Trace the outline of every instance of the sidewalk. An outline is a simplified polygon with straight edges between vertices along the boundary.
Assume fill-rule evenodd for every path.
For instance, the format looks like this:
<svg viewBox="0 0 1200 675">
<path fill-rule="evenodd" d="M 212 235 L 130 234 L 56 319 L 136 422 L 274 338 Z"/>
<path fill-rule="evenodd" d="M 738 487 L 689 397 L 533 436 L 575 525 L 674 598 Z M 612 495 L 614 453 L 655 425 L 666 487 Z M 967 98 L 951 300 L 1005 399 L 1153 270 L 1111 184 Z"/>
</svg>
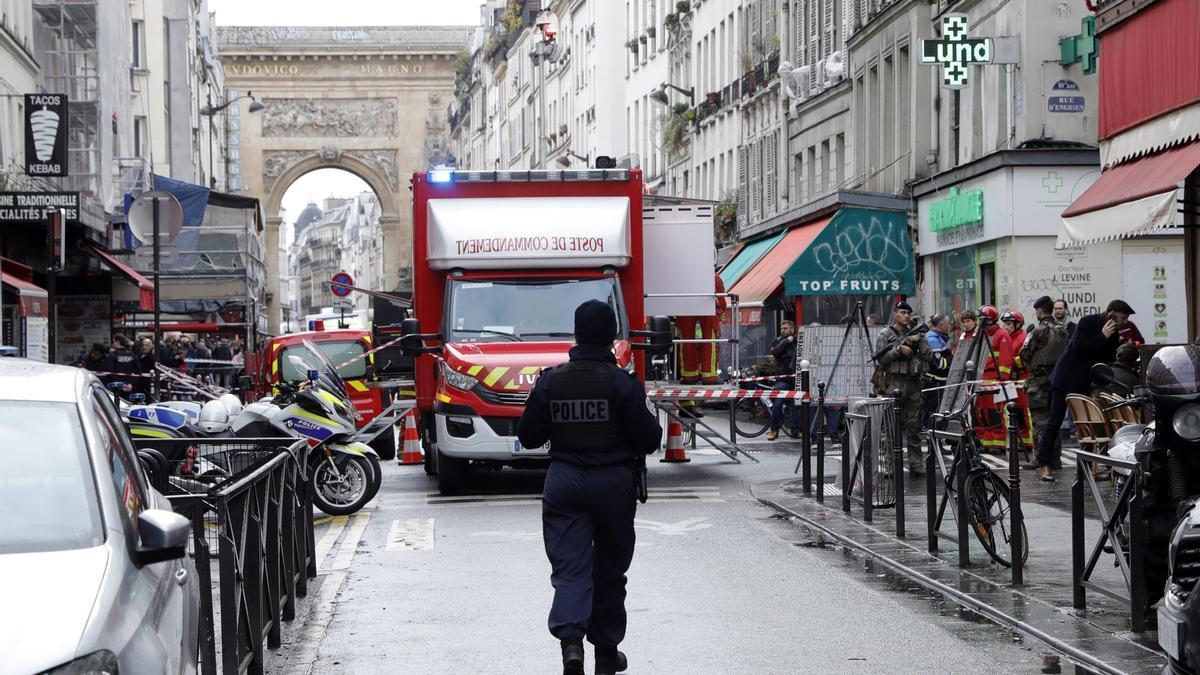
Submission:
<svg viewBox="0 0 1200 675">
<path fill-rule="evenodd" d="M 1097 592 L 1088 592 L 1086 612 L 1072 608 L 1070 521 L 1070 495 L 1074 472 L 1074 454 L 1064 449 L 1064 468 L 1055 484 L 1039 482 L 1034 471 L 1022 471 L 1022 504 L 1030 542 L 1023 587 L 1013 588 L 1009 569 L 992 562 L 974 536 L 970 541 L 970 568 L 957 569 L 957 546 L 941 538 L 937 555 L 928 553 L 924 477 L 905 489 L 906 538 L 896 538 L 894 508 L 874 508 L 873 523 L 864 522 L 861 502 L 852 500 L 851 513 L 843 514 L 837 478 L 840 450 L 827 448 L 825 503 L 819 505 L 813 496 L 804 496 L 800 476 L 753 484 L 752 493 L 760 502 L 786 513 L 822 537 L 870 557 L 920 585 L 955 600 L 994 621 L 1044 642 L 1062 657 L 1097 672 L 1159 674 L 1168 661 L 1157 646 L 1156 632 L 1131 633 L 1128 609 Z M 1121 574 L 1110 554 L 1102 554 L 1092 580 L 1125 593 Z M 1086 540 L 1089 551 L 1102 529 L 1097 516 L 1089 503 Z M 954 520 L 948 512 L 942 530 L 954 532 Z M 988 464 L 1006 466 L 1001 475 L 1007 481 L 1007 463 L 991 457 Z"/>
</svg>

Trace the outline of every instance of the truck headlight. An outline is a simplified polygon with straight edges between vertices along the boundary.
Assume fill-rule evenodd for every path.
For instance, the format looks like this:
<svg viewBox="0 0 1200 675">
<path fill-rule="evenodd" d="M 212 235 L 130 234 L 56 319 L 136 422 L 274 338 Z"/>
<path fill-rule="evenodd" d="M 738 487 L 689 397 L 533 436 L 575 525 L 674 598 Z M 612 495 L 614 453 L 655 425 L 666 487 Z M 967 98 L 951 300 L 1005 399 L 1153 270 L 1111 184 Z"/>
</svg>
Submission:
<svg viewBox="0 0 1200 675">
<path fill-rule="evenodd" d="M 1172 426 L 1175 433 L 1181 438 L 1188 441 L 1200 440 L 1200 403 L 1188 403 L 1177 409 L 1172 417 Z"/>
<path fill-rule="evenodd" d="M 442 363 L 442 370 L 443 378 L 447 385 L 459 390 L 466 391 L 472 390 L 477 383 L 477 381 L 473 376 L 453 370 L 444 360 Z"/>
</svg>

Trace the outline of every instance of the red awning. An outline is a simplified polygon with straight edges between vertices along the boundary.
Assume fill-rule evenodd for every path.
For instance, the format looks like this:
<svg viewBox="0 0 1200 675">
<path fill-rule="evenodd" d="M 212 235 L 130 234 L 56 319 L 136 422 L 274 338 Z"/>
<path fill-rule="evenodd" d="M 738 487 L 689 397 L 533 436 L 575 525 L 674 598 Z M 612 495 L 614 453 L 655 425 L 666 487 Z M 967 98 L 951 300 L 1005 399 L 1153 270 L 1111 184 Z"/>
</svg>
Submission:
<svg viewBox="0 0 1200 675">
<path fill-rule="evenodd" d="M 0 271 L 0 283 L 11 288 L 17 293 L 19 300 L 19 313 L 21 317 L 48 317 L 48 296 L 47 291 L 30 282 L 20 279 L 13 275 Z"/>
<path fill-rule="evenodd" d="M 739 303 L 761 303 L 782 289 L 784 273 L 833 218 L 829 217 L 791 230 L 747 272 L 728 291 L 739 295 Z"/>
<path fill-rule="evenodd" d="M 142 311 L 154 311 L 154 284 L 139 273 L 96 244 L 88 242 L 84 244 L 84 249 L 99 260 L 114 272 L 123 276 L 139 288 L 139 302 L 138 309 Z"/>
<path fill-rule="evenodd" d="M 1139 234 L 1174 225 L 1178 185 L 1200 165 L 1200 141 L 1150 155 L 1110 168 L 1062 214 L 1063 223 L 1058 240 L 1059 246 L 1101 241 Z"/>
</svg>

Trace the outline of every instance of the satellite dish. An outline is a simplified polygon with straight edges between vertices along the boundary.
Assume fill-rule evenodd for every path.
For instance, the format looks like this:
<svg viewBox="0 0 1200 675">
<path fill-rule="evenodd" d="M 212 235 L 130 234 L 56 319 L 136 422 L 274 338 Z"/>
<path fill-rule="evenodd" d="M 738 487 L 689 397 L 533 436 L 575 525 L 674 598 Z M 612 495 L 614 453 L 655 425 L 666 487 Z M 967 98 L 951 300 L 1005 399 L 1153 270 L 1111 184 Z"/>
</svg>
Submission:
<svg viewBox="0 0 1200 675">
<path fill-rule="evenodd" d="M 158 199 L 159 234 L 160 244 L 174 240 L 180 233 L 184 218 L 182 206 L 176 197 L 168 192 L 155 190 L 144 193 L 135 199 L 131 205 L 127 217 L 128 224 L 131 232 L 140 242 L 153 244 L 154 222 L 154 201 Z"/>
</svg>

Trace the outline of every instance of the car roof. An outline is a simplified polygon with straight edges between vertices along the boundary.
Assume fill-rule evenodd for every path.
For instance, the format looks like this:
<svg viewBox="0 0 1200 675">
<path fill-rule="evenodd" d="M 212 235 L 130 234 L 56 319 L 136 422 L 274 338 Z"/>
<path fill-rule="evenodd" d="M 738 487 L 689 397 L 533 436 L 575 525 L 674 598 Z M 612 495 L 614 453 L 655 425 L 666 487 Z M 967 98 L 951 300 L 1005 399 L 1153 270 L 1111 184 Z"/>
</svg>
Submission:
<svg viewBox="0 0 1200 675">
<path fill-rule="evenodd" d="M 0 400 L 44 401 L 72 403 L 76 401 L 78 392 L 89 372 L 79 368 L 48 364 L 25 359 L 5 358 L 0 361 Z"/>
</svg>

